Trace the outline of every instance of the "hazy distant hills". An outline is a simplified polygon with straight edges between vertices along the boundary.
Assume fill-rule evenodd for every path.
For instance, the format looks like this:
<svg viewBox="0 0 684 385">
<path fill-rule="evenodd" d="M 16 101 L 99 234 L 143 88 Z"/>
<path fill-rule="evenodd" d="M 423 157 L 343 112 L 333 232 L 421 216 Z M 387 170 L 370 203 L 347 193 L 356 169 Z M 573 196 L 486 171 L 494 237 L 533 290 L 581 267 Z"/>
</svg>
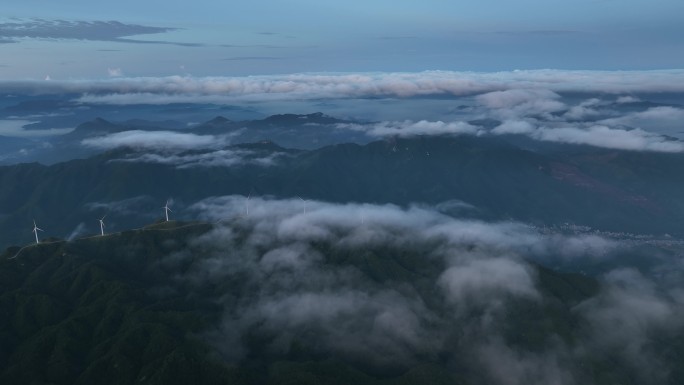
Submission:
<svg viewBox="0 0 684 385">
<path fill-rule="evenodd" d="M 568 222 L 604 230 L 656 234 L 682 235 L 684 180 L 680 175 L 684 165 L 684 155 L 622 151 L 567 145 L 564 151 L 546 152 L 529 150 L 499 138 L 463 136 L 459 137 L 424 137 L 376 141 L 366 145 L 340 144 L 313 150 L 288 150 L 269 142 L 207 150 L 193 150 L 177 153 L 138 151 L 123 148 L 89 158 L 51 165 L 28 164 L 0 167 L 0 185 L 13 187 L 0 190 L 0 244 L 21 244 L 31 241 L 30 226 L 34 217 L 51 236 L 67 237 L 82 223 L 82 231 L 95 232 L 96 218 L 107 213 L 116 229 L 125 229 L 161 216 L 160 206 L 169 198 L 175 200 L 176 217 L 184 217 L 183 207 L 207 197 L 233 194 L 296 197 L 335 202 L 423 203 L 434 204 L 457 200 L 475 207 L 461 214 L 493 219 L 513 219 L 540 225 L 558 224 Z M 117 210 L 115 202 L 136 202 L 134 206 Z"/>
<path fill-rule="evenodd" d="M 273 115 L 261 120 L 243 121 L 235 122 L 220 116 L 209 121 L 189 129 L 192 133 L 217 135 L 226 134 L 232 134 L 232 143 L 246 143 L 267 140 L 272 141 L 284 147 L 306 149 L 315 149 L 328 145 L 348 142 L 361 143 L 366 143 L 373 140 L 362 132 L 336 128 L 336 124 L 352 123 L 352 122 L 328 116 L 319 112 L 310 114 L 287 114 Z"/>
<path fill-rule="evenodd" d="M 454 308 L 434 286 L 445 267 L 443 261 L 425 259 L 437 245 L 419 244 L 397 248 L 381 245 L 356 249 L 333 242 L 318 242 L 309 246 L 316 259 L 297 265 L 264 265 L 271 255 L 264 249 L 256 258 L 248 252 L 250 225 L 234 217 L 218 229 L 208 224 L 170 222 L 122 233 L 67 242 L 59 241 L 25 248 L 13 259 L 19 249 L 8 250 L 0 256 L 0 380 L 4 384 L 35 383 L 70 384 L 185 384 L 189 383 L 224 384 L 478 384 L 496 374 L 480 369 L 477 348 L 498 349 L 498 342 L 513 347 L 522 360 L 539 360 L 538 353 L 563 343 L 578 352 L 588 346 L 583 340 L 587 326 L 575 308 L 597 296 L 601 285 L 593 279 L 571 274 L 560 274 L 535 265 L 527 265 L 540 297 L 512 292 L 510 296 L 485 288 L 481 293 L 484 303 L 465 301 Z M 640 370 L 600 350 L 579 353 L 582 359 L 563 358 L 564 369 L 585 383 L 598 384 L 628 383 Z M 282 315 L 265 313 L 264 317 L 292 317 L 283 332 L 271 330 L 268 322 L 244 313 L 236 321 L 231 314 L 244 311 L 243 306 L 263 300 L 253 298 L 277 288 L 271 300 L 283 303 Z M 432 315 L 414 324 L 410 315 L 401 313 L 402 319 L 372 314 L 374 305 L 402 311 L 404 306 L 415 306 Z M 656 338 L 649 348 L 670 358 L 683 350 L 681 339 Z M 315 299 L 316 295 L 331 296 L 329 306 L 292 302 Z M 354 286 L 325 288 L 323 277 Z M 221 242 L 230 238 L 232 247 L 213 250 L 212 242 Z M 352 344 L 367 334 L 367 351 Z M 316 312 L 321 314 L 320 326 L 299 327 L 304 322 L 316 322 Z M 258 266 L 271 274 L 267 281 L 252 270 Z M 676 384 L 682 373 L 677 368 L 668 383 Z M 356 302 L 334 311 L 352 295 Z M 391 354 L 385 362 L 372 349 Z M 309 273 L 293 281 L 300 267 Z M 314 293 L 306 294 L 314 285 L 322 285 Z M 494 360 L 496 366 L 511 364 Z M 419 333 L 412 342 L 412 329 Z M 294 317 L 314 317 L 308 321 Z"/>
<path fill-rule="evenodd" d="M 369 384 L 480 384 L 484 383 L 679 384 L 684 376 L 680 358 L 684 354 L 681 291 L 684 209 L 684 154 L 620 150 L 538 141 L 519 135 L 461 135 L 370 138 L 365 131 L 337 127 L 354 123 L 319 114 L 275 115 L 262 120 L 234 121 L 220 116 L 185 128 L 175 122 L 91 120 L 49 145 L 44 159 L 78 158 L 53 164 L 25 163 L 0 166 L 0 250 L 7 248 L 0 256 L 0 383 L 88 384 L 92 383 Z M 482 118 L 469 124 L 492 128 L 500 122 Z M 34 244 L 33 219 L 42 230 L 39 244 Z M 165 201 L 171 206 L 171 221 L 162 223 Z M 105 236 L 101 237 L 98 219 L 105 217 Z"/>
<path fill-rule="evenodd" d="M 100 151 L 82 144 L 83 139 L 99 137 L 129 131 L 140 131 L 149 132 L 168 131 L 201 135 L 228 136 L 232 143 L 248 143 L 266 140 L 272 141 L 284 147 L 306 149 L 316 149 L 327 145 L 350 142 L 365 143 L 374 140 L 363 132 L 336 128 L 336 124 L 352 123 L 319 113 L 313 113 L 304 115 L 292 114 L 275 115 L 257 120 L 233 121 L 222 116 L 218 116 L 202 123 L 190 124 L 175 120 L 157 121 L 150 121 L 142 119 L 131 119 L 120 122 L 114 122 L 100 117 L 75 125 L 74 131 L 48 139 L 41 139 L 41 144 L 27 139 L 11 138 L 0 138 L 0 150 L 7 154 L 15 154 L 0 159 L 0 164 L 10 164 L 22 162 L 36 162 L 51 164 L 95 155 Z M 24 149 L 22 153 L 17 152 Z"/>
</svg>

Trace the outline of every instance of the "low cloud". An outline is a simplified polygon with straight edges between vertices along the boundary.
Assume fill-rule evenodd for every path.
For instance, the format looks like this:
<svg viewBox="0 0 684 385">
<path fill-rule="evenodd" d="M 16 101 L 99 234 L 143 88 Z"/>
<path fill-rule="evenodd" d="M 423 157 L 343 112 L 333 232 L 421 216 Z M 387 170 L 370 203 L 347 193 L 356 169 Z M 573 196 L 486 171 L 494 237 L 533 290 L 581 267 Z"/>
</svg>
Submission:
<svg viewBox="0 0 684 385">
<path fill-rule="evenodd" d="M 679 134 L 684 138 L 684 125 L 681 124 L 684 122 L 684 109 L 666 106 L 654 107 L 644 111 L 627 114 L 619 117 L 602 120 L 599 123 L 607 125 L 620 125 L 671 134 L 674 135 Z"/>
<path fill-rule="evenodd" d="M 575 144 L 581 144 L 599 147 L 635 151 L 674 152 L 684 152 L 684 142 L 669 139 L 657 134 L 639 129 L 627 130 L 629 129 L 612 128 L 601 125 L 596 125 L 584 128 L 574 127 L 548 128 L 539 128 L 529 133 L 532 138 L 545 141 Z"/>
<path fill-rule="evenodd" d="M 536 131 L 536 127 L 534 124 L 527 121 L 521 120 L 508 120 L 501 123 L 490 131 L 494 134 L 500 135 L 509 134 L 530 134 Z"/>
<path fill-rule="evenodd" d="M 601 106 L 606 104 L 606 103 L 597 98 L 593 98 L 584 101 L 579 104 L 575 106 L 570 107 L 570 109 L 563 114 L 563 118 L 570 120 L 575 120 L 579 121 L 598 116 L 602 113 L 595 108 Z"/>
<path fill-rule="evenodd" d="M 39 129 L 27 129 L 24 127 L 41 122 L 35 121 L 15 119 L 8 119 L 6 120 L 0 120 L 0 136 L 16 137 L 20 138 L 43 137 L 63 135 L 73 131 L 73 128 L 63 128 Z"/>
<path fill-rule="evenodd" d="M 111 77 L 119 77 L 123 76 L 123 71 L 119 68 L 108 68 L 108 75 Z"/>
<path fill-rule="evenodd" d="M 207 285 L 215 289 L 233 281 L 235 289 L 217 299 L 224 312 L 218 325 L 204 335 L 229 361 L 238 361 L 250 354 L 249 336 L 259 336 L 259 354 L 288 355 L 294 345 L 368 367 L 401 368 L 427 358 L 435 361 L 447 356 L 469 366 L 479 382 L 498 384 L 581 384 L 596 373 L 581 364 L 617 354 L 627 370 L 645 373 L 636 383 L 667 377 L 667 360 L 650 350 L 652 333 L 681 330 L 681 304 L 660 294 L 651 281 L 635 273 L 617 271 L 606 275 L 604 291 L 575 307 L 576 324 L 583 325 L 571 345 L 561 336 L 550 334 L 544 344 L 531 350 L 508 339 L 506 332 L 513 321 L 508 312 L 516 306 L 545 306 L 548 294 L 541 290 L 537 270 L 525 260 L 545 255 L 554 256 L 562 249 L 568 259 L 595 253 L 601 247 L 615 247 L 610 241 L 594 236 L 543 235 L 530 226 L 513 222 L 491 223 L 453 218 L 428 208 L 362 204 L 334 204 L 296 199 L 273 200 L 256 197 L 227 196 L 205 199 L 188 208 L 205 219 L 223 223 L 192 242 L 190 250 L 174 253 L 160 262 L 160 267 L 185 266 L 175 281 L 191 293 Z M 188 262 L 201 252 L 205 257 L 188 270 Z M 604 245 L 596 247 L 578 247 L 582 244 Z"/>
<path fill-rule="evenodd" d="M 249 349 L 239 341 L 242 334 L 256 326 L 261 334 L 275 336 L 267 348 L 271 353 L 285 354 L 295 339 L 356 361 L 391 367 L 412 363 L 420 355 L 435 355 L 444 348 L 442 331 L 429 326 L 444 322 L 434 309 L 429 308 L 419 293 L 399 282 L 389 281 L 381 285 L 355 266 L 331 264 L 313 245 L 325 243 L 342 253 L 353 250 L 372 250 L 388 247 L 398 250 L 423 249 L 424 263 L 447 268 L 432 284 L 454 303 L 462 298 L 472 305 L 489 309 L 492 302 L 510 295 L 536 299 L 538 294 L 534 286 L 534 274 L 524 262 L 512 256 L 503 259 L 501 249 L 538 249 L 530 244 L 543 240 L 534 237 L 534 231 L 524 225 L 458 221 L 433 211 L 416 207 L 403 209 L 390 205 L 381 206 L 362 204 L 337 205 L 314 201 L 249 199 L 237 195 L 207 199 L 189 207 L 211 221 L 222 220 L 229 224 L 201 237 L 195 244 L 213 255 L 193 277 L 197 283 L 225 281 L 235 276 L 248 277 L 245 286 L 250 294 L 234 306 L 226 306 L 223 322 L 210 337 L 228 358 L 239 359 Z M 174 263 L 184 256 L 174 255 Z M 478 245 L 468 252 L 468 245 Z M 505 307 L 502 301 L 497 308 Z"/>
<path fill-rule="evenodd" d="M 389 136 L 408 137 L 423 135 L 459 135 L 466 134 L 475 135 L 482 131 L 477 127 L 464 122 L 455 122 L 427 121 L 423 120 L 415 122 L 411 121 L 395 122 L 383 122 L 372 124 L 340 124 L 336 125 L 337 128 L 346 129 L 350 129 L 356 131 L 361 131 L 372 137 L 385 137 Z"/>
<path fill-rule="evenodd" d="M 210 135 L 199 135 L 188 133 L 184 133 L 169 131 L 154 131 L 130 130 L 82 140 L 81 144 L 88 147 L 107 150 L 116 148 L 125 147 L 136 149 L 161 150 L 185 150 L 215 148 L 227 144 L 226 138 Z"/>
<path fill-rule="evenodd" d="M 282 153 L 260 154 L 256 152 L 242 149 L 223 149 L 206 151 L 198 153 L 187 152 L 177 153 L 164 152 L 156 153 L 138 153 L 130 154 L 123 158 L 116 159 L 113 161 L 126 162 L 155 163 L 175 166 L 180 169 L 198 167 L 228 167 L 250 165 L 255 165 L 265 167 L 275 165 L 280 157 L 285 155 Z"/>
<path fill-rule="evenodd" d="M 552 91 L 544 89 L 512 89 L 514 90 L 497 91 L 483 94 L 476 97 L 477 101 L 491 110 L 497 116 L 507 118 L 517 116 L 546 115 L 567 109 L 566 105 L 560 101 L 561 96 Z"/>
<path fill-rule="evenodd" d="M 285 156 L 284 153 L 263 152 L 237 148 L 225 148 L 229 143 L 232 135 L 200 135 L 169 131 L 154 131 L 130 130 L 82 140 L 81 144 L 85 146 L 99 149 L 108 150 L 119 148 L 127 148 L 134 151 L 111 161 L 126 162 L 155 163 L 175 166 L 179 168 L 204 167 L 229 167 L 241 165 L 273 166 L 281 156 Z"/>
<path fill-rule="evenodd" d="M 364 132 L 368 135 L 374 137 L 409 137 L 423 135 L 474 135 L 478 136 L 489 135 L 525 135 L 535 140 L 560 143 L 584 145 L 621 150 L 636 151 L 668 152 L 673 153 L 684 152 L 684 142 L 648 131 L 640 129 L 628 129 L 623 126 L 613 127 L 596 124 L 570 123 L 558 122 L 545 123 L 533 118 L 514 119 L 506 120 L 492 129 L 488 130 L 463 122 L 422 121 L 386 122 L 367 124 L 339 124 L 335 126 L 339 129 L 347 129 Z"/>
<path fill-rule="evenodd" d="M 495 301 L 499 301 L 509 296 L 517 296 L 538 299 L 539 295 L 535 288 L 533 274 L 527 267 L 510 259 L 496 258 L 480 260 L 478 259 L 469 261 L 465 264 L 449 268 L 439 277 L 438 284 L 445 292 L 447 300 L 455 304 L 464 305 L 474 297 L 479 301 L 487 299 L 491 306 Z"/>
<path fill-rule="evenodd" d="M 679 333 L 684 325 L 684 308 L 679 288 L 673 291 L 664 291 L 640 273 L 631 269 L 619 269 L 608 273 L 605 277 L 606 289 L 598 296 L 582 303 L 576 309 L 590 325 L 588 339 L 589 343 L 582 348 L 613 352 L 615 358 L 640 369 L 636 372 L 640 381 L 646 383 L 665 383 L 671 367 L 663 363 L 656 346 L 657 336 L 669 336 Z"/>
<path fill-rule="evenodd" d="M 628 95 L 624 96 L 621 96 L 616 99 L 616 103 L 621 104 L 629 103 L 633 103 L 641 101 L 641 99 L 640 98 Z"/>
<path fill-rule="evenodd" d="M 584 125 L 552 127 L 538 126 L 532 122 L 524 120 L 512 120 L 505 122 L 491 130 L 492 134 L 500 135 L 509 134 L 521 134 L 537 140 L 561 143 L 588 145 L 598 147 L 634 151 L 673 152 L 671 153 L 684 152 L 684 142 L 665 137 L 655 133 L 637 129 L 614 128 L 602 125 Z"/>
</svg>

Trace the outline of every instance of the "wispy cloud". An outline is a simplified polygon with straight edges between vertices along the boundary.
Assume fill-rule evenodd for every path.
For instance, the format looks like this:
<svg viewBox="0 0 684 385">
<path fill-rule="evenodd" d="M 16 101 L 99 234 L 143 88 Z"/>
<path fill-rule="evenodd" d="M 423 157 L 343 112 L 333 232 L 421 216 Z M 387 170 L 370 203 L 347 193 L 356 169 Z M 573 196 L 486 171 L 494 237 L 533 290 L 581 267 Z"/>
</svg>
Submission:
<svg viewBox="0 0 684 385">
<path fill-rule="evenodd" d="M 494 33 L 505 35 L 511 35 L 516 36 L 514 35 L 528 36 L 532 35 L 533 36 L 547 36 L 554 37 L 566 35 L 571 35 L 580 34 L 584 32 L 573 30 L 526 30 L 524 31 L 498 31 Z"/>
<path fill-rule="evenodd" d="M 189 152 L 175 153 L 164 152 L 156 153 L 135 153 L 127 155 L 123 158 L 116 159 L 112 161 L 128 162 L 151 163 L 170 165 L 174 166 L 180 169 L 198 167 L 230 167 L 250 165 L 254 165 L 264 167 L 273 166 L 285 154 L 279 153 L 273 153 L 263 154 L 253 151 L 241 149 L 222 149 L 220 150 L 213 150 L 196 153 Z"/>
<path fill-rule="evenodd" d="M 490 132 L 494 134 L 522 134 L 538 140 L 552 142 L 587 145 L 598 147 L 636 151 L 673 152 L 684 152 L 684 142 L 676 140 L 651 132 L 640 129 L 627 129 L 619 127 L 610 127 L 603 125 L 570 125 L 554 127 L 537 126 L 533 123 L 526 121 L 505 121 Z"/>
<path fill-rule="evenodd" d="M 663 136 L 639 129 L 629 130 L 617 128 L 612 128 L 600 125 L 584 128 L 572 127 L 550 128 L 541 128 L 532 132 L 530 136 L 536 139 L 547 141 L 578 144 L 585 144 L 598 147 L 611 148 L 625 150 L 667 152 L 684 152 L 684 142 L 671 140 Z"/>
<path fill-rule="evenodd" d="M 149 196 L 142 195 L 139 196 L 122 200 L 105 202 L 90 202 L 85 204 L 85 208 L 90 211 L 92 211 L 101 216 L 110 213 L 120 216 L 133 215 L 142 215 L 141 213 L 146 212 L 145 207 L 149 207 L 151 205 L 156 203 L 153 198 Z"/>
<path fill-rule="evenodd" d="M 73 128 L 62 128 L 40 129 L 41 130 L 33 129 L 27 129 L 24 127 L 40 122 L 25 120 L 15 120 L 12 119 L 8 120 L 0 120 L 0 136 L 22 137 L 26 138 L 33 137 L 44 137 L 49 136 L 62 135 L 73 131 Z"/>
<path fill-rule="evenodd" d="M 555 92 L 545 89 L 511 89 L 513 90 L 496 91 L 483 94 L 477 96 L 476 100 L 483 105 L 491 110 L 494 115 L 500 117 L 506 117 L 540 115 L 547 117 L 552 113 L 564 110 L 568 107 L 560 100 L 562 97 Z"/>
<path fill-rule="evenodd" d="M 186 46 L 194 46 L 198 44 L 165 41 L 139 40 L 128 38 L 132 36 L 167 33 L 178 29 L 176 28 L 147 26 L 134 24 L 127 24 L 116 21 L 79 21 L 31 19 L 0 23 L 0 41 L 11 42 L 19 42 L 24 39 L 57 39 L 103 41 L 107 41 L 144 44 L 168 44 Z"/>
<path fill-rule="evenodd" d="M 239 148 L 225 148 L 230 143 L 231 135 L 200 135 L 168 131 L 154 131 L 130 130 L 82 140 L 81 144 L 85 146 L 100 149 L 130 148 L 132 151 L 121 158 L 114 159 L 111 161 L 126 162 L 155 163 L 169 165 L 179 168 L 202 167 L 230 167 L 244 165 L 273 166 L 284 153 L 262 152 Z"/>
<path fill-rule="evenodd" d="M 684 109 L 666 106 L 650 108 L 645 111 L 630 113 L 619 117 L 602 120 L 598 123 L 609 125 L 621 125 L 655 131 L 662 132 L 666 132 L 674 135 L 678 134 L 684 138 L 684 127 L 681 122 L 684 122 Z"/>
<path fill-rule="evenodd" d="M 481 132 L 479 128 L 464 122 L 455 122 L 427 121 L 426 120 L 415 122 L 411 121 L 397 122 L 382 122 L 371 124 L 350 124 L 342 123 L 335 126 L 340 129 L 348 129 L 365 132 L 367 135 L 375 137 L 390 137 L 394 136 L 403 137 L 410 137 L 422 135 L 459 135 L 466 134 L 475 135 Z"/>
<path fill-rule="evenodd" d="M 98 137 L 84 139 L 81 143 L 85 146 L 101 149 L 112 149 L 122 147 L 129 147 L 135 149 L 164 150 L 185 150 L 214 148 L 227 144 L 226 138 L 209 135 L 199 135 L 188 133 L 184 133 L 169 131 L 153 131 L 132 130 L 114 133 Z"/>
<path fill-rule="evenodd" d="M 121 68 L 108 68 L 108 75 L 111 77 L 119 77 L 123 76 L 123 70 L 122 72 Z"/>
<path fill-rule="evenodd" d="M 70 241 L 75 239 L 78 237 L 83 235 L 87 230 L 85 223 L 81 222 L 74 228 L 66 238 L 66 239 Z"/>
<path fill-rule="evenodd" d="M 363 132 L 372 137 L 410 137 L 423 135 L 428 136 L 457 135 L 525 135 L 536 140 L 560 143 L 586 145 L 605 148 L 634 151 L 673 152 L 671 153 L 684 152 L 684 142 L 652 132 L 639 129 L 630 129 L 623 126 L 611 127 L 606 125 L 575 123 L 556 122 L 554 126 L 532 119 L 513 119 L 504 121 L 499 125 L 490 130 L 475 126 L 465 122 L 420 121 L 386 122 L 363 124 L 354 123 L 348 124 L 336 124 L 337 129 L 347 129 Z M 518 112 L 509 114 L 517 117 Z"/>
<path fill-rule="evenodd" d="M 268 61 L 273 60 L 279 60 L 283 59 L 281 57 L 267 56 L 241 56 L 239 57 L 232 57 L 223 59 L 221 60 L 228 61 L 259 61 L 264 60 Z"/>
</svg>

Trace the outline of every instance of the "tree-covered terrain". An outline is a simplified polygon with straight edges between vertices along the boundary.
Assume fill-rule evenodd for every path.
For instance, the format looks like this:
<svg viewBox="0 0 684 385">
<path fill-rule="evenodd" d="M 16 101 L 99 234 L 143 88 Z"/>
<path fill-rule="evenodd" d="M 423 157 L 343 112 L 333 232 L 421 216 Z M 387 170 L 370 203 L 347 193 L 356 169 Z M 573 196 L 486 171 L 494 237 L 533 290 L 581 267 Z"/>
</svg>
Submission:
<svg viewBox="0 0 684 385">
<path fill-rule="evenodd" d="M 628 338 L 647 338 L 631 356 L 631 343 L 607 339 L 604 345 L 595 333 L 607 326 L 588 315 L 585 309 L 614 307 L 617 302 L 608 284 L 583 275 L 555 272 L 523 258 L 507 257 L 492 240 L 473 245 L 466 240 L 456 243 L 415 230 L 378 224 L 370 217 L 365 224 L 370 232 L 385 231 L 382 240 L 358 240 L 352 226 L 330 224 L 318 226 L 335 234 L 321 237 L 304 226 L 290 234 L 285 226 L 296 216 L 275 220 L 256 210 L 252 217 L 233 217 L 219 224 L 167 221 L 135 230 L 67 241 L 55 239 L 22 248 L 8 248 L 0 258 L 0 381 L 4 384 L 189 384 L 478 384 L 502 380 L 496 368 L 510 370 L 511 381 L 580 381 L 587 384 L 681 383 L 682 332 L 677 328 L 656 327 Z M 455 286 L 469 275 L 479 275 L 478 286 Z M 279 222 L 277 235 L 263 227 L 272 222 Z M 321 215 L 323 208 L 312 207 L 310 215 Z M 661 369 L 663 377 L 646 377 Z"/>
<path fill-rule="evenodd" d="M 176 217 L 195 219 L 184 208 L 208 197 L 235 194 L 258 196 L 294 197 L 334 202 L 367 202 L 405 204 L 415 203 L 436 204 L 460 200 L 476 210 L 463 215 L 494 219 L 514 219 L 542 226 L 570 223 L 604 231 L 682 235 L 684 180 L 681 176 L 684 157 L 677 153 L 648 153 L 563 145 L 541 145 L 532 141 L 510 141 L 497 138 L 463 137 L 424 137 L 376 141 L 366 145 L 340 144 L 307 151 L 285 149 L 269 142 L 171 153 L 123 148 L 92 157 L 53 165 L 27 164 L 0 167 L 0 186 L 11 186 L 0 191 L 0 244 L 7 246 L 31 241 L 31 220 L 35 219 L 48 235 L 67 238 L 73 233 L 97 233 L 97 219 L 107 213 L 110 225 L 119 230 L 140 226 L 162 217 L 160 208 L 169 197 L 174 200 Z"/>
</svg>

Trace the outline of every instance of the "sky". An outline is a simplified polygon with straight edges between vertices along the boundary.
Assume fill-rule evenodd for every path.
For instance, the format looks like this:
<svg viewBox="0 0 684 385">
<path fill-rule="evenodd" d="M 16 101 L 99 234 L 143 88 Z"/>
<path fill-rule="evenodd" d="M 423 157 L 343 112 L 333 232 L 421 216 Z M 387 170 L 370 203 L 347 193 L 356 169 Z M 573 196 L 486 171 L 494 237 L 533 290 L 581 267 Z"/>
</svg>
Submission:
<svg viewBox="0 0 684 385">
<path fill-rule="evenodd" d="M 3 16 L 0 23 L 0 80 L 49 79 L 93 79 L 113 77 L 164 76 L 239 76 L 321 72 L 423 71 L 430 70 L 465 71 L 508 71 L 518 69 L 617 70 L 645 70 L 680 68 L 684 57 L 683 26 L 684 2 L 676 0 L 577 0 L 572 2 L 555 0 L 484 0 L 476 2 L 386 0 L 337 2 L 304 0 L 281 1 L 261 0 L 170 2 L 154 0 L 140 1 L 125 0 L 114 2 L 26 0 L 3 5 Z"/>
</svg>

